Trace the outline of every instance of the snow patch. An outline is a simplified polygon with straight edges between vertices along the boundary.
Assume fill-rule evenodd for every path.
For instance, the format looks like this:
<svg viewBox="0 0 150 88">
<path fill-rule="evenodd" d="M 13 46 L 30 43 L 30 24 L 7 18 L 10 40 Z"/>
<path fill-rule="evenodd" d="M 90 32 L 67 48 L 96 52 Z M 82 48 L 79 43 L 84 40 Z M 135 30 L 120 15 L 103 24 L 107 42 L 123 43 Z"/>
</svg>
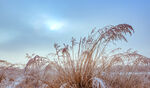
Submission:
<svg viewBox="0 0 150 88">
<path fill-rule="evenodd" d="M 94 77 L 93 79 L 92 86 L 94 88 L 106 88 L 105 84 L 102 79 Z"/>
</svg>

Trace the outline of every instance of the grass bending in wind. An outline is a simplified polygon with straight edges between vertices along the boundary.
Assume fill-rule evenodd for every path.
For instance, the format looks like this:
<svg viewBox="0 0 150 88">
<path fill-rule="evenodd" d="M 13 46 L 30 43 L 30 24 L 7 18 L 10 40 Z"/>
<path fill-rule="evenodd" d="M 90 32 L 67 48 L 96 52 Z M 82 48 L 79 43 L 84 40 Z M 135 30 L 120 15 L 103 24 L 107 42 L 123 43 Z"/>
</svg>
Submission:
<svg viewBox="0 0 150 88">
<path fill-rule="evenodd" d="M 71 43 L 71 45 L 63 44 L 62 48 L 59 44 L 54 44 L 54 47 L 56 52 L 50 54 L 50 57 L 30 56 L 27 57 L 30 58 L 30 59 L 25 68 L 26 81 L 23 82 L 27 84 L 27 81 L 31 81 L 36 80 L 34 84 L 34 86 L 38 87 L 43 84 L 43 88 L 101 88 L 102 83 L 100 82 L 104 81 L 107 87 L 110 86 L 110 88 L 112 87 L 119 88 L 132 88 L 136 87 L 138 86 L 128 85 L 130 83 L 126 82 L 128 81 L 136 83 L 133 81 L 136 81 L 131 78 L 131 74 L 129 78 L 127 78 L 127 76 L 123 79 L 127 81 L 119 81 L 117 80 L 121 80 L 117 76 L 111 77 L 111 73 L 112 67 L 119 65 L 129 65 L 129 69 L 123 69 L 127 72 L 128 72 L 132 71 L 133 67 L 131 66 L 135 66 L 141 64 L 142 64 L 142 60 L 147 58 L 134 51 L 130 50 L 130 49 L 124 52 L 118 52 L 121 48 L 112 49 L 112 50 L 108 49 L 109 45 L 115 43 L 119 40 L 123 40 L 123 41 L 127 42 L 126 36 L 127 34 L 131 35 L 135 32 L 131 25 L 125 24 L 114 25 L 107 26 L 101 29 L 95 30 L 97 29 L 93 29 L 90 34 L 86 37 L 80 38 L 79 42 L 78 40 L 77 42 L 75 38 L 72 38 Z M 101 79 L 101 81 L 97 82 L 98 86 L 97 86 L 93 84 L 94 78 L 97 79 Z M 49 59 L 54 58 L 53 62 Z M 124 84 L 129 86 L 120 86 Z M 125 76 L 119 76 L 123 78 Z M 33 87 L 33 84 L 29 86 Z M 135 82 L 137 83 L 141 83 L 139 82 Z M 122 83 L 125 82 L 127 83 Z M 138 84 L 141 85 L 143 84 Z"/>
</svg>

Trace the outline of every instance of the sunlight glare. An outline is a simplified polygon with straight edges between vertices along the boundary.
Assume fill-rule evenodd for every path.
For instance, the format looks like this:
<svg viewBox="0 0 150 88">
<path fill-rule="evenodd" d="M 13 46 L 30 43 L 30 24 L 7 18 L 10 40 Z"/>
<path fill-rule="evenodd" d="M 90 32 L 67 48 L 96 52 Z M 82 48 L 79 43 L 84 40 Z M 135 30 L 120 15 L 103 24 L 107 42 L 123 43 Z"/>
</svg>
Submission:
<svg viewBox="0 0 150 88">
<path fill-rule="evenodd" d="M 60 29 L 65 25 L 63 23 L 59 22 L 50 22 L 52 23 L 48 22 L 48 26 L 50 30 L 56 30 Z"/>
</svg>

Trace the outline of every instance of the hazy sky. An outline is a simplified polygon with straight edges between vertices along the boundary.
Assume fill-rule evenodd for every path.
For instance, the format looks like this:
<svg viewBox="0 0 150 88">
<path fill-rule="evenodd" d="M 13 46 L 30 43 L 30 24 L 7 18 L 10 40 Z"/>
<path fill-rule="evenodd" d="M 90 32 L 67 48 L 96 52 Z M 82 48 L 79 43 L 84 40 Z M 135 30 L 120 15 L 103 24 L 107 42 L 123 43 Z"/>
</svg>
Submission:
<svg viewBox="0 0 150 88">
<path fill-rule="evenodd" d="M 127 43 L 120 43 L 117 45 L 126 49 L 128 48 L 132 48 L 142 54 L 146 56 L 150 57 L 150 0 L 0 0 L 0 58 L 14 63 L 25 63 L 26 60 L 25 57 L 26 52 L 31 54 L 34 53 L 41 55 L 46 55 L 53 50 L 53 45 L 55 42 L 58 43 L 70 42 L 71 37 L 73 36 L 78 39 L 81 37 L 90 33 L 91 29 L 95 27 L 100 28 L 110 24 L 115 25 L 125 23 L 132 25 L 135 30 L 134 36 L 128 38 L 129 42 Z"/>
</svg>

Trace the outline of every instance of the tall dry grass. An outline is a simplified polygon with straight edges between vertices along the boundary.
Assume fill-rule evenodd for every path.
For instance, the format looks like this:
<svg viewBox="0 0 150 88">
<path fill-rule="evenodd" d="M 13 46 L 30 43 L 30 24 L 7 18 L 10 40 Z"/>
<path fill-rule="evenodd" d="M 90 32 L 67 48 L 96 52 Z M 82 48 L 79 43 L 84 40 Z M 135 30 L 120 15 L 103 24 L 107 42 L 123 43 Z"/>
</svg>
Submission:
<svg viewBox="0 0 150 88">
<path fill-rule="evenodd" d="M 109 45 L 112 44 L 116 44 L 118 40 L 119 41 L 122 40 L 126 42 L 127 42 L 126 36 L 127 34 L 131 35 L 135 32 L 131 25 L 125 24 L 114 25 L 107 26 L 101 29 L 95 30 L 97 29 L 93 29 L 90 34 L 86 37 L 80 38 L 79 42 L 74 38 L 71 39 L 71 45 L 63 44 L 63 47 L 58 44 L 54 44 L 55 52 L 50 54 L 49 53 L 49 57 L 41 57 L 37 55 L 30 55 L 32 56 L 27 55 L 28 59 L 29 57 L 29 62 L 27 63 L 24 71 L 25 77 L 24 81 L 18 85 L 18 88 L 20 87 L 25 88 L 40 88 L 38 87 L 45 88 L 99 88 L 104 87 L 103 85 L 105 85 L 105 87 L 111 88 L 141 88 L 145 84 L 141 81 L 141 77 L 134 74 L 128 74 L 134 70 L 136 66 L 145 64 L 146 63 L 148 65 L 150 61 L 144 61 L 149 59 L 139 54 L 135 51 L 130 50 L 130 49 L 124 52 L 120 52 L 121 48 L 111 49 L 110 49 Z M 116 66 L 121 66 L 124 68 L 120 68 L 120 70 L 111 70 Z M 124 67 L 125 65 L 126 67 L 125 69 Z M 113 74 L 114 71 L 115 74 Z"/>
</svg>

